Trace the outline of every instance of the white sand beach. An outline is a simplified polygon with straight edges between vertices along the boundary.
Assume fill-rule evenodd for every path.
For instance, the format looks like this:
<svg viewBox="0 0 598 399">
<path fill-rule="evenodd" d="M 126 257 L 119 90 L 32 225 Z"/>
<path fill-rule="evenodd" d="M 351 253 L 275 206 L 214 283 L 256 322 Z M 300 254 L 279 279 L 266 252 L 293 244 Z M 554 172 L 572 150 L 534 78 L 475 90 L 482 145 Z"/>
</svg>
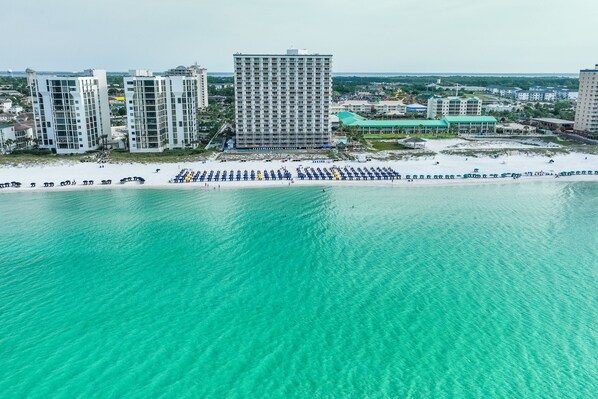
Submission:
<svg viewBox="0 0 598 399">
<path fill-rule="evenodd" d="M 598 171 L 598 155 L 573 153 L 549 157 L 536 155 L 517 155 L 467 158 L 462 156 L 439 154 L 433 156 L 403 160 L 374 160 L 363 163 L 325 160 L 316 163 L 312 161 L 234 161 L 222 162 L 215 160 L 200 162 L 160 163 L 135 163 L 107 164 L 66 162 L 32 166 L 0 166 L 0 183 L 20 182 L 23 186 L 0 189 L 0 192 L 33 191 L 54 191 L 117 188 L 121 189 L 142 188 L 211 189 L 304 186 L 358 185 L 369 186 L 377 185 L 392 186 L 418 186 L 505 183 L 520 183 L 528 181 L 598 181 L 598 175 L 588 175 L 568 176 L 557 178 L 553 175 L 565 171 Z M 301 180 L 297 178 L 297 170 L 298 166 L 309 167 L 391 167 L 402 175 L 402 179 L 388 180 Z M 293 181 L 281 180 L 206 182 L 172 183 L 171 181 L 183 168 L 195 171 L 230 171 L 275 170 L 286 168 L 293 176 Z M 507 178 L 498 178 L 441 180 L 430 179 L 407 181 L 406 175 L 461 175 L 474 172 L 477 168 L 477 173 L 484 174 L 543 172 L 544 176 L 523 176 L 519 179 Z M 120 179 L 135 176 L 143 177 L 146 181 L 143 185 L 135 181 L 119 184 Z M 60 186 L 60 181 L 75 181 L 76 185 Z M 83 185 L 83 180 L 94 180 L 94 186 Z M 101 180 L 112 180 L 112 185 L 100 185 Z M 44 187 L 44 182 L 54 182 L 54 188 Z M 32 188 L 30 183 L 36 183 L 36 187 Z"/>
</svg>

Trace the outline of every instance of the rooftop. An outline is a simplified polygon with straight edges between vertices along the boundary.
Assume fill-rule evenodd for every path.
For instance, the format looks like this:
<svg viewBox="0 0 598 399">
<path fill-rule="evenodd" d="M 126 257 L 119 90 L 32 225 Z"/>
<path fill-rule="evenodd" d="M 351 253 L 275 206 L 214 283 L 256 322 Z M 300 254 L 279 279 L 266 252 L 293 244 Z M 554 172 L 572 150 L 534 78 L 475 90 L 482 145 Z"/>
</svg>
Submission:
<svg viewBox="0 0 598 399">
<path fill-rule="evenodd" d="M 488 116 L 445 116 L 444 119 L 449 123 L 497 123 L 497 121 L 494 117 Z"/>
<path fill-rule="evenodd" d="M 339 104 L 356 105 L 370 105 L 369 101 L 363 100 L 347 100 L 342 102 Z"/>
<path fill-rule="evenodd" d="M 447 128 L 449 124 L 443 120 L 408 119 L 377 120 L 368 120 L 359 115 L 349 112 L 339 112 L 337 115 L 342 123 L 347 126 L 368 127 L 375 127 L 379 128 L 386 127 L 432 127 Z"/>
<path fill-rule="evenodd" d="M 532 121 L 536 121 L 541 122 L 559 124 L 573 124 L 574 122 L 575 121 L 571 121 L 557 118 L 532 118 Z"/>
<path fill-rule="evenodd" d="M 581 72 L 598 72 L 598 64 L 596 64 L 594 69 L 583 69 L 579 71 Z"/>
<path fill-rule="evenodd" d="M 390 106 L 395 106 L 399 105 L 402 106 L 405 104 L 401 101 L 393 100 L 383 100 L 373 104 L 375 106 L 389 105 Z"/>
</svg>

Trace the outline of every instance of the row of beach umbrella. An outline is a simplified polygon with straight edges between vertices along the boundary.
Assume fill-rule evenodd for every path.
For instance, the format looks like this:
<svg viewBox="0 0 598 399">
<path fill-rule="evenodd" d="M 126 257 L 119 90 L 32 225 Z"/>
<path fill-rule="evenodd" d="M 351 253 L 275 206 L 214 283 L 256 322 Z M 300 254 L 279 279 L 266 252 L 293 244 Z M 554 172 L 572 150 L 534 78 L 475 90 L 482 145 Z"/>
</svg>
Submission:
<svg viewBox="0 0 598 399">
<path fill-rule="evenodd" d="M 236 172 L 232 170 L 223 170 L 195 171 L 188 169 L 184 169 L 179 172 L 172 181 L 176 183 L 203 182 L 215 182 L 238 181 L 273 180 L 292 180 L 292 175 L 288 170 L 281 168 L 275 171 L 274 169 L 268 170 L 237 170 Z"/>
<path fill-rule="evenodd" d="M 401 175 L 392 168 L 390 167 L 336 167 L 300 167 L 297 168 L 298 177 L 302 180 L 308 179 L 309 180 L 388 180 L 401 179 Z"/>
</svg>

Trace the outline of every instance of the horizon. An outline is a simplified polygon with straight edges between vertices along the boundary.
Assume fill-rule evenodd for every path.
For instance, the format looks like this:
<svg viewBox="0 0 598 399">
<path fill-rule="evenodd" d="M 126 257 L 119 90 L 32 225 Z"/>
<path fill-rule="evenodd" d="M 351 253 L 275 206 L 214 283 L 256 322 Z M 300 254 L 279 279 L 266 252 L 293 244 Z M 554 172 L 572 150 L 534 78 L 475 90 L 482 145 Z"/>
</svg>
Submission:
<svg viewBox="0 0 598 399">
<path fill-rule="evenodd" d="M 426 3 L 403 0 L 380 0 L 368 7 L 335 0 L 311 0 L 279 2 L 264 0 L 249 3 L 233 0 L 218 2 L 176 0 L 165 6 L 163 2 L 149 0 L 141 7 L 135 2 L 125 0 L 84 3 L 72 0 L 37 3 L 33 13 L 27 3 L 12 2 L 3 8 L 5 31 L 18 32 L 17 40 L 5 40 L 0 70 L 23 70 L 29 67 L 39 70 L 82 70 L 87 64 L 99 69 L 122 71 L 153 65 L 155 70 L 166 70 L 174 65 L 198 63 L 211 71 L 233 70 L 233 53 L 264 53 L 283 54 L 287 48 L 302 48 L 314 53 L 333 54 L 333 70 L 370 73 L 393 73 L 397 71 L 444 74 L 454 71 L 487 74 L 519 74 L 574 73 L 598 63 L 598 44 L 593 35 L 593 16 L 598 14 L 598 2 L 587 0 L 572 0 L 564 4 L 558 0 L 529 1 L 522 3 L 517 0 L 488 0 L 483 2 L 467 0 L 430 0 Z"/>
<path fill-rule="evenodd" d="M 499 77 L 503 76 L 522 77 L 572 77 L 570 75 L 579 75 L 579 71 L 573 72 L 467 72 L 463 71 L 455 72 L 415 72 L 403 71 L 399 72 L 383 71 L 333 71 L 332 75 L 344 75 L 347 77 L 365 75 L 376 75 L 380 77 L 420 76 L 428 76 L 432 77 L 441 76 L 462 76 Z M 34 70 L 40 74 L 67 73 L 78 73 L 87 69 L 93 69 L 106 70 L 107 74 L 119 74 L 128 75 L 129 71 L 109 70 L 102 68 L 87 67 L 80 70 Z M 15 70 L 7 69 L 0 71 L 0 76 L 22 75 L 26 74 L 25 69 L 21 70 Z M 212 71 L 208 70 L 208 75 L 233 75 L 233 71 Z M 159 74 L 164 73 L 168 68 L 164 70 L 157 70 L 149 68 L 151 72 Z"/>
</svg>

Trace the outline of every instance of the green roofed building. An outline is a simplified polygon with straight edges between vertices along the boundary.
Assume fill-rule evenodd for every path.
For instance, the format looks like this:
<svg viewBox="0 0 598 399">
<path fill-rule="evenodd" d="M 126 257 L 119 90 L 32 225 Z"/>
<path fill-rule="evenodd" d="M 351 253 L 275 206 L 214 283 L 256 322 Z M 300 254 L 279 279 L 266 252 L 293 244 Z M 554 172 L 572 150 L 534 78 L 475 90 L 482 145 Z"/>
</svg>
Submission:
<svg viewBox="0 0 598 399">
<path fill-rule="evenodd" d="M 451 126 L 451 130 L 463 135 L 487 135 L 495 134 L 497 121 L 494 117 L 488 116 L 445 116 L 443 119 Z"/>
<path fill-rule="evenodd" d="M 438 120 L 420 119 L 404 119 L 382 120 L 367 119 L 351 112 L 344 111 L 337 114 L 341 123 L 346 126 L 353 126 L 357 127 L 359 132 L 365 134 L 424 134 L 450 132 L 463 135 L 472 134 L 486 135 L 495 133 L 497 120 L 495 118 L 486 116 L 448 116 Z"/>
</svg>

